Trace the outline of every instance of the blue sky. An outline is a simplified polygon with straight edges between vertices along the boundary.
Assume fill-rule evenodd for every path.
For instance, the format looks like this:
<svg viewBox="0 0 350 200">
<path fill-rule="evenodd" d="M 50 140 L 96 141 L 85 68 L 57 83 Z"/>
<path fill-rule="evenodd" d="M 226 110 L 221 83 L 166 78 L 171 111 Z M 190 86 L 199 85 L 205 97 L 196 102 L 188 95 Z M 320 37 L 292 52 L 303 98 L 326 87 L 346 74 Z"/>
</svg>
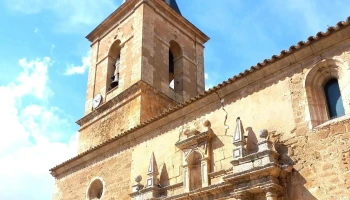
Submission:
<svg viewBox="0 0 350 200">
<path fill-rule="evenodd" d="M 2 138 L 0 142 L 0 199 L 23 200 L 21 199 L 33 200 L 50 199 L 53 191 L 53 179 L 49 174 L 48 169 L 75 155 L 78 135 L 75 121 L 83 116 L 89 63 L 89 43 L 84 37 L 120 5 L 120 0 L 3 0 L 0 3 L 0 103 L 3 107 L 0 116 Z M 350 12 L 350 6 L 346 0 L 266 0 L 262 1 L 252 0 L 177 0 L 183 15 L 212 39 L 206 45 L 205 54 L 206 88 L 211 87 L 241 72 L 298 42 L 326 29 L 347 18 Z"/>
</svg>

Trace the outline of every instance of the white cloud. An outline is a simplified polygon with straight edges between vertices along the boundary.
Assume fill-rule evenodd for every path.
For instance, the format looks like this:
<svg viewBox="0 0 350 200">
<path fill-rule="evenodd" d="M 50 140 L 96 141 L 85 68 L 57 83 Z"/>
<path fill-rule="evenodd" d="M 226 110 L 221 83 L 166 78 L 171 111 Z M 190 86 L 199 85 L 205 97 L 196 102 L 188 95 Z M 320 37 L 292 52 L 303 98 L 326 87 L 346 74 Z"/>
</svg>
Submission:
<svg viewBox="0 0 350 200">
<path fill-rule="evenodd" d="M 16 97 L 20 97 L 31 94 L 38 98 L 42 100 L 46 100 L 50 95 L 54 95 L 50 88 L 47 87 L 48 79 L 47 73 L 48 67 L 51 63 L 50 62 L 50 57 L 46 57 L 41 60 L 27 61 L 25 57 L 19 60 L 19 64 L 23 70 L 16 80 L 17 84 L 12 83 L 9 87 L 11 87 L 13 91 L 12 95 Z"/>
<path fill-rule="evenodd" d="M 66 71 L 65 70 L 64 75 L 71 76 L 69 75 L 80 74 L 84 74 L 87 69 L 88 71 L 90 64 L 90 52 L 88 52 L 86 56 L 83 56 L 81 60 L 82 64 L 83 65 L 71 65 L 73 64 L 68 65 Z"/>
<path fill-rule="evenodd" d="M 207 80 L 209 76 L 208 73 L 205 73 L 204 76 L 205 80 Z"/>
<path fill-rule="evenodd" d="M 77 147 L 77 133 L 73 130 L 68 129 L 68 116 L 63 113 L 59 108 L 47 106 L 49 98 L 53 93 L 47 85 L 48 81 L 48 70 L 51 63 L 49 58 L 43 58 L 30 61 L 22 58 L 19 63 L 23 70 L 15 80 L 9 84 L 0 86 L 0 92 L 2 96 L 0 99 L 0 105 L 3 105 L 0 115 L 0 120 L 2 123 L 2 138 L 0 141 L 0 164 L 1 168 L 0 173 L 0 199 L 4 199 L 19 200 L 23 199 L 32 200 L 51 199 L 53 187 L 53 179 L 49 173 L 48 169 L 65 160 L 74 155 Z M 73 135 L 68 142 L 58 142 L 58 135 L 63 135 L 69 133 Z M 27 98 L 34 102 L 38 102 L 38 104 L 28 103 Z"/>
<path fill-rule="evenodd" d="M 37 27 L 34 29 L 34 33 L 38 33 L 39 31 L 39 29 Z"/>
<path fill-rule="evenodd" d="M 73 0 L 75 1 L 69 0 L 5 0 L 5 5 L 9 8 L 14 11 L 19 12 L 26 14 L 35 14 L 39 13 L 43 11 L 48 11 L 56 16 L 58 20 L 57 26 L 55 27 L 57 31 L 68 32 L 73 32 L 82 31 L 82 27 L 83 28 L 87 26 L 96 25 L 102 21 L 104 17 L 107 17 L 109 13 L 116 9 L 119 5 L 115 3 L 115 0 Z"/>
</svg>

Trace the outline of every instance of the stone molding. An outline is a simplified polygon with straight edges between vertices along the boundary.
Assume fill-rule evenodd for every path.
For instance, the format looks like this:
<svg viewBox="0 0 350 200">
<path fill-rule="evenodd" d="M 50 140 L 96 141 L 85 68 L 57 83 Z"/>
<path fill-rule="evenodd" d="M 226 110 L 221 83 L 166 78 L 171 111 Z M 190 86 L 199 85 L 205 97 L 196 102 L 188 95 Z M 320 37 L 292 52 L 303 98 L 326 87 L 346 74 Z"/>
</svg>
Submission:
<svg viewBox="0 0 350 200">
<path fill-rule="evenodd" d="M 308 115 L 307 120 L 310 129 L 331 120 L 329 116 L 328 111 L 325 94 L 324 93 L 324 86 L 327 81 L 333 78 L 337 79 L 342 99 L 344 105 L 348 103 L 347 96 L 350 90 L 349 84 L 350 82 L 349 75 L 347 71 L 348 66 L 343 61 L 335 59 L 323 59 L 313 65 L 313 66 L 306 74 L 304 78 L 304 85 L 306 96 L 308 112 L 306 114 Z M 344 106 L 345 115 L 349 114 L 350 112 L 347 106 Z"/>
<path fill-rule="evenodd" d="M 129 1 L 125 3 L 122 5 L 110 15 L 92 31 L 86 37 L 89 41 L 93 43 L 93 44 L 101 39 L 117 26 L 120 24 L 131 15 L 134 13 L 135 9 L 136 1 L 134 0 L 133 1 Z"/>
<path fill-rule="evenodd" d="M 161 10 L 165 12 L 169 15 L 171 15 L 170 19 L 171 18 L 176 20 L 176 23 L 178 23 L 190 30 L 198 37 L 205 41 L 209 40 L 209 37 L 207 36 L 190 22 L 180 15 L 178 14 L 169 6 L 162 2 L 154 1 L 153 0 L 151 4 L 149 1 L 141 0 L 143 1 L 135 0 L 131 0 L 124 3 L 116 10 L 110 15 L 99 25 L 90 33 L 86 37 L 90 42 L 94 42 L 99 39 L 104 37 L 109 31 L 114 29 L 114 27 L 121 23 L 125 19 L 133 13 L 134 13 L 137 8 L 141 5 L 145 3 L 152 7 L 157 13 Z M 115 26 L 111 25 L 118 21 L 118 22 Z M 189 34 L 184 33 L 187 35 Z"/>
<path fill-rule="evenodd" d="M 195 135 L 181 141 L 179 141 L 174 145 L 177 147 L 182 150 L 187 148 L 195 144 L 199 144 L 205 141 L 206 141 L 210 140 L 213 136 L 214 135 L 211 129 L 205 132 L 199 133 Z"/>
<path fill-rule="evenodd" d="M 172 99 L 168 97 L 164 94 L 160 92 L 153 87 L 141 80 L 136 83 L 111 99 L 98 107 L 94 110 L 77 121 L 76 123 L 81 126 L 81 129 L 86 128 L 88 124 L 90 124 L 106 115 L 107 115 L 111 112 L 120 107 L 130 100 L 135 98 L 140 95 L 144 91 L 151 91 L 157 94 L 158 95 L 160 95 L 172 103 L 177 104 L 177 102 Z"/>
</svg>

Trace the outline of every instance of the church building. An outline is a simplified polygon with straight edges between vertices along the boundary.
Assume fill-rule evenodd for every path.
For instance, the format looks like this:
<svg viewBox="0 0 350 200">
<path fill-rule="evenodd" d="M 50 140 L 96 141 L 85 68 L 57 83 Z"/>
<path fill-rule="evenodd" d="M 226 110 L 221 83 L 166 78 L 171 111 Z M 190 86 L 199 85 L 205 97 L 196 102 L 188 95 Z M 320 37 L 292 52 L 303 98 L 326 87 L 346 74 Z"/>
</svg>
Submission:
<svg viewBox="0 0 350 200">
<path fill-rule="evenodd" d="M 91 42 L 91 65 L 89 71 L 84 116 L 76 122 L 80 126 L 78 151 L 76 156 L 54 167 L 50 171 L 55 180 L 53 200 L 237 200 L 350 200 L 350 18 L 291 47 L 206 91 L 204 75 L 204 49 L 209 37 L 183 16 L 176 0 L 125 0 L 122 5 L 85 37 Z"/>
</svg>

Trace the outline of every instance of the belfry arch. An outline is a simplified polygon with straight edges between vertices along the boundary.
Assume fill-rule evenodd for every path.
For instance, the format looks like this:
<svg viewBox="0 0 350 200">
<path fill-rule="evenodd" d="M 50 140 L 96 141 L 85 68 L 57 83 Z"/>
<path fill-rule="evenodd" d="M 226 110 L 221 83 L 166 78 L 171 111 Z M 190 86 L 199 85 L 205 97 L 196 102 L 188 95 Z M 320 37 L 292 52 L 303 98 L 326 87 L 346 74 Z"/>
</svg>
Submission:
<svg viewBox="0 0 350 200">
<path fill-rule="evenodd" d="M 118 86 L 119 84 L 119 74 L 120 68 L 121 48 L 121 41 L 119 40 L 115 40 L 117 41 L 114 41 L 109 50 L 108 55 L 108 60 L 107 79 L 107 85 L 108 89 L 106 90 L 109 90 Z"/>
<path fill-rule="evenodd" d="M 175 96 L 182 96 L 183 88 L 183 63 L 184 65 L 183 56 L 183 52 L 180 46 L 176 41 L 172 40 L 169 44 L 169 56 L 168 73 L 169 87 L 173 89 L 177 95 Z"/>
</svg>

